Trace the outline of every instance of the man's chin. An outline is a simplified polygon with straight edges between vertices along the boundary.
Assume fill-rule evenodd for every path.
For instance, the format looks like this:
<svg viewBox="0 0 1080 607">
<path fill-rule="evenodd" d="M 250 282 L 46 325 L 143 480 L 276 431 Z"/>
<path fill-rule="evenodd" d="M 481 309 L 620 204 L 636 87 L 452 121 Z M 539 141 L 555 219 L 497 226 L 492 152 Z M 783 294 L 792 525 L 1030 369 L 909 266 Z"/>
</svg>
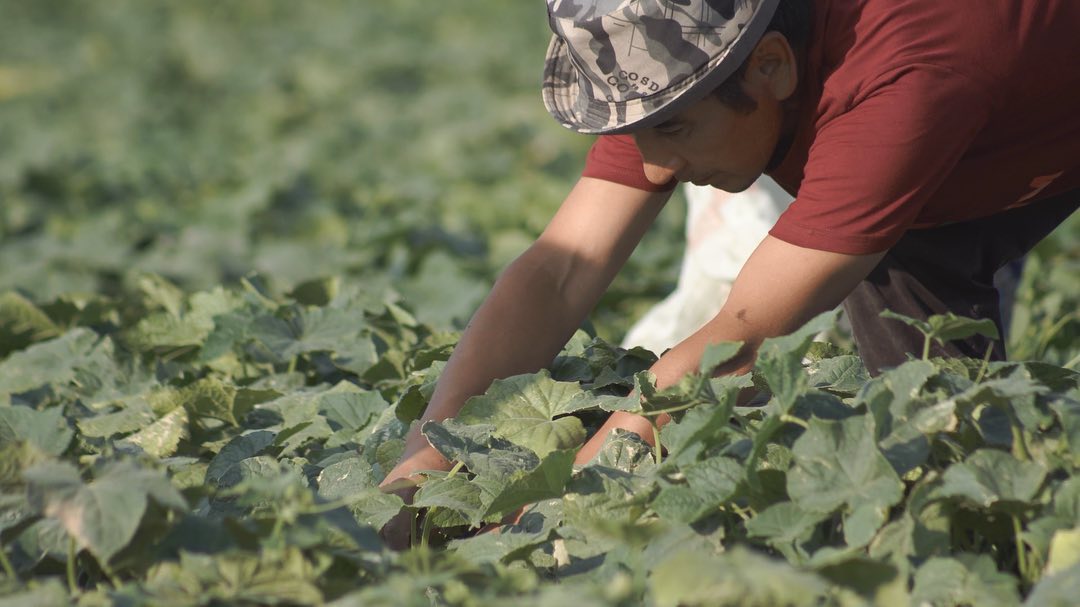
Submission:
<svg viewBox="0 0 1080 607">
<path fill-rule="evenodd" d="M 752 186 L 756 179 L 739 179 L 732 176 L 721 176 L 708 181 L 708 185 L 729 193 L 739 193 L 744 191 Z"/>
</svg>

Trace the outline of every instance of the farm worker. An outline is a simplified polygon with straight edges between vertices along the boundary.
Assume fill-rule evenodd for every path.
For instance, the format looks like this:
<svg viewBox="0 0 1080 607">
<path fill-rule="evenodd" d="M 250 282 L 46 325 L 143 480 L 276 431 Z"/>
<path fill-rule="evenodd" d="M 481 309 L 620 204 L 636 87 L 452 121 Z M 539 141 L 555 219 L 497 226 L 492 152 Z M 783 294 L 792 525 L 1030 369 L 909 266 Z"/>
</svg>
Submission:
<svg viewBox="0 0 1080 607">
<path fill-rule="evenodd" d="M 495 378 L 535 371 L 549 363 L 590 311 L 680 181 L 707 184 L 733 193 L 746 189 L 764 172 L 795 198 L 745 264 L 721 310 L 708 323 L 665 353 L 651 369 L 662 388 L 695 369 L 707 344 L 738 340 L 746 346 L 721 372 L 744 372 L 754 364 L 756 348 L 765 338 L 790 332 L 817 314 L 843 303 L 862 359 L 874 374 L 921 350 L 922 338 L 902 323 L 878 317 L 885 308 L 919 319 L 945 312 L 999 321 L 998 295 L 990 280 L 995 270 L 1022 255 L 1080 206 L 1080 47 L 1080 3 L 1073 0 L 861 0 L 548 0 L 549 23 L 555 34 L 548 51 L 542 93 L 547 110 L 565 127 L 597 137 L 581 176 L 539 239 L 505 270 L 463 334 L 420 421 L 453 417 L 468 397 L 483 392 Z M 406 450 L 384 484 L 448 465 L 416 429 L 408 435 Z M 592 459 L 612 428 L 626 428 L 651 441 L 648 420 L 618 412 L 579 450 L 578 463 Z M 934 348 L 932 354 L 1005 357 L 1001 341 L 978 336 Z M 383 530 L 392 543 L 401 538 L 399 519 Z"/>
</svg>

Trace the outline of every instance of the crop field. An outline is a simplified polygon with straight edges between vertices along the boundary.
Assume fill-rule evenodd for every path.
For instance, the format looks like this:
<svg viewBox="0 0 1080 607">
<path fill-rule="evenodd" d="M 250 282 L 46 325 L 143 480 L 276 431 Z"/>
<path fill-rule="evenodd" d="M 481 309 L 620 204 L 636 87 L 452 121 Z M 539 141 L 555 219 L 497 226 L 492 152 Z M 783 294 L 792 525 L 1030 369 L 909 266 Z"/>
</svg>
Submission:
<svg viewBox="0 0 1080 607">
<path fill-rule="evenodd" d="M 830 312 L 792 335 L 767 341 L 752 374 L 713 378 L 709 371 L 735 353 L 729 343 L 712 347 L 700 372 L 659 393 L 646 372 L 654 353 L 615 346 L 634 319 L 673 287 L 682 250 L 682 201 L 672 201 L 591 318 L 545 371 L 497 381 L 452 420 L 424 425 L 424 435 L 455 467 L 428 475 L 411 506 L 376 488 L 401 452 L 409 425 L 419 417 L 463 326 L 499 271 L 537 236 L 576 178 L 591 140 L 560 128 L 542 108 L 538 88 L 548 33 L 543 2 L 472 0 L 361 2 L 70 0 L 0 1 L 0 606 L 299 605 L 367 606 L 1074 605 L 1080 592 L 1080 224 L 1075 216 L 1029 256 L 1017 296 L 1007 361 L 913 359 L 871 380 Z M 576 469 L 573 453 L 611 410 L 672 414 L 655 450 L 632 433 L 615 434 L 592 464 Z M 404 507 L 415 515 L 414 546 L 400 553 L 385 548 L 377 530 Z M 986 330 L 985 323 L 942 316 L 919 328 L 930 342 Z M 767 395 L 754 406 L 737 406 L 735 394 L 751 386 Z M 478 533 L 524 507 L 518 523 Z"/>
</svg>

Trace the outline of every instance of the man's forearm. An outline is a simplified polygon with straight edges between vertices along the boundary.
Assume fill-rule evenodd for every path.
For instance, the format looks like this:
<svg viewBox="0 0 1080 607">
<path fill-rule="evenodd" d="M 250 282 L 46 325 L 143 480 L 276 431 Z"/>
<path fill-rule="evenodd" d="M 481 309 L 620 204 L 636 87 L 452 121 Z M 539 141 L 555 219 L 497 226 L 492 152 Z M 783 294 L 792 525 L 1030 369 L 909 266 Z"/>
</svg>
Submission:
<svg viewBox="0 0 1080 607">
<path fill-rule="evenodd" d="M 439 421 L 456 416 L 467 399 L 486 390 L 493 380 L 523 373 L 534 372 L 549 364 L 569 339 L 587 314 L 590 306 L 587 301 L 575 301 L 565 296 L 557 276 L 528 252 L 507 268 L 468 325 L 445 368 L 430 402 L 417 426 L 407 439 L 406 456 L 426 447 L 426 442 L 418 430 L 422 423 L 431 420 Z"/>
</svg>

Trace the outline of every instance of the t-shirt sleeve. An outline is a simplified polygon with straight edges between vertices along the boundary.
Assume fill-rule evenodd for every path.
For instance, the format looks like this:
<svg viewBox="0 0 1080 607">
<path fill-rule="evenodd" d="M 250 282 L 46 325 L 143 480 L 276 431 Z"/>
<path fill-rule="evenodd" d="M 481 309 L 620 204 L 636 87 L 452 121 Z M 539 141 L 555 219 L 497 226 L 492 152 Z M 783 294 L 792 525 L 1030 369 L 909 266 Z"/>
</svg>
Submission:
<svg viewBox="0 0 1080 607">
<path fill-rule="evenodd" d="M 990 97 L 981 86 L 964 76 L 936 66 L 913 65 L 878 79 L 877 83 L 852 101 L 852 107 L 820 127 L 811 148 L 796 199 L 770 231 L 770 235 L 796 246 L 848 254 L 871 254 L 889 249 L 914 225 L 924 206 L 965 153 L 988 118 Z"/>
<path fill-rule="evenodd" d="M 642 157 L 631 135 L 603 135 L 598 137 L 588 154 L 582 176 L 609 181 L 651 192 L 669 191 L 675 188 L 677 183 L 674 179 L 663 185 L 652 184 L 645 176 Z"/>
</svg>

